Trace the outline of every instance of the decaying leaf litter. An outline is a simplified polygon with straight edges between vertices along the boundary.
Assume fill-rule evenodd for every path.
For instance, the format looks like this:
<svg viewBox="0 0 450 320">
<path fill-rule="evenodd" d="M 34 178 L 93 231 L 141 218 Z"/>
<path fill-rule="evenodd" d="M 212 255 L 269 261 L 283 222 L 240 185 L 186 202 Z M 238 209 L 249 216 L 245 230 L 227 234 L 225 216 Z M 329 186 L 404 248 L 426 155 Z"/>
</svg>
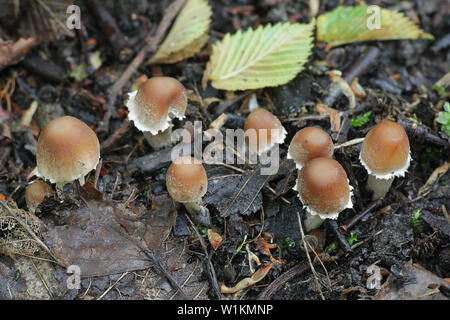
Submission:
<svg viewBox="0 0 450 320">
<path fill-rule="evenodd" d="M 445 103 L 448 99 L 448 5 L 445 1 L 419 2 L 384 1 L 383 8 L 400 11 L 412 23 L 403 37 L 383 35 L 377 38 L 429 38 L 425 40 L 364 41 L 356 43 L 353 35 L 333 27 L 333 35 L 322 32 L 342 11 L 358 9 L 338 7 L 337 1 L 319 2 L 317 16 L 307 4 L 293 1 L 265 1 L 259 4 L 213 1 L 209 15 L 204 2 L 191 0 L 188 7 L 207 12 L 200 26 L 176 20 L 192 14 L 178 14 L 186 1 L 145 1 L 80 3 L 83 25 L 74 38 L 65 30 L 59 30 L 57 21 L 34 28 L 13 14 L 37 16 L 48 9 L 58 12 L 58 7 L 43 8 L 37 0 L 29 10 L 15 11 L 15 1 L 0 17 L 0 37 L 7 42 L 0 49 L 16 56 L 1 61 L 1 118 L 0 163 L 1 223 L 0 294 L 1 298 L 111 299 L 258 299 L 399 299 L 447 299 L 450 267 L 449 235 L 448 138 L 445 134 Z M 254 95 L 258 105 L 278 115 L 288 132 L 288 142 L 300 128 L 315 124 L 330 133 L 337 146 L 334 156 L 344 167 L 354 190 L 354 209 L 345 211 L 336 222 L 325 223 L 321 228 L 320 245 L 306 254 L 301 248 L 314 246 L 302 241 L 297 216 L 305 213 L 292 188 L 296 178 L 293 162 L 286 160 L 287 142 L 280 147 L 280 170 L 272 176 L 261 176 L 258 164 L 205 164 L 209 181 L 205 201 L 211 213 L 211 226 L 196 225 L 168 196 L 165 186 L 165 173 L 170 162 L 170 150 L 153 151 L 126 117 L 125 94 L 140 76 L 162 75 L 177 77 L 190 91 L 186 121 L 175 122 L 176 127 L 194 128 L 193 121 L 202 120 L 203 131 L 209 129 L 212 121 L 224 113 L 221 130 L 242 128 Z M 63 203 L 47 197 L 34 215 L 28 212 L 24 198 L 25 187 L 33 177 L 37 136 L 46 123 L 63 114 L 73 115 L 95 129 L 102 145 L 101 166 L 91 173 L 85 186 L 67 185 Z M 358 160 L 360 144 L 356 143 L 378 121 L 388 117 L 398 121 L 406 129 L 411 143 L 413 162 L 405 178 L 396 180 L 385 200 L 372 202 L 365 186 L 367 175 Z M 227 60 L 214 58 L 225 46 L 219 42 L 241 30 L 242 35 L 259 32 L 261 39 L 272 38 L 263 32 L 270 23 L 291 48 L 269 56 L 274 42 L 244 42 L 247 61 L 230 53 Z M 70 264 L 80 264 L 84 274 L 79 290 L 67 290 L 65 267 Z M 192 36 L 185 49 L 170 45 L 173 22 Z M 300 35 L 299 42 L 283 23 L 289 21 L 300 28 L 317 22 L 311 36 Z M 289 63 L 299 64 L 292 74 L 278 74 L 271 64 L 283 57 L 286 69 Z M 381 269 L 382 290 L 367 287 L 374 264 Z M 31 39 L 22 50 L 11 50 L 20 38 Z M 244 79 L 239 88 L 226 86 L 237 82 L 234 76 Z M 304 58 L 291 53 L 310 48 Z M 410 287 L 413 278 L 424 286 Z M 239 49 L 230 45 L 224 55 Z M 340 5 L 358 6 L 350 0 Z M 404 283 L 400 288 L 391 283 Z"/>
</svg>

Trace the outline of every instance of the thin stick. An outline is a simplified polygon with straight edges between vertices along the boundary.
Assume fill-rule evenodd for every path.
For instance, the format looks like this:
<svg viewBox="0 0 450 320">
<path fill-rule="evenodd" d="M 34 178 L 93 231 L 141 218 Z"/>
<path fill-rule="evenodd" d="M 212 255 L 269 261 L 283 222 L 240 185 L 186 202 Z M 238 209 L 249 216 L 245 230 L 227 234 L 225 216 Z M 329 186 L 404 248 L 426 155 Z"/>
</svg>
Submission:
<svg viewBox="0 0 450 320">
<path fill-rule="evenodd" d="M 220 291 L 215 271 L 211 261 L 212 254 L 208 254 L 207 247 L 205 242 L 203 238 L 199 233 L 195 225 L 187 214 L 185 216 L 188 221 L 196 234 L 199 240 L 204 252 L 206 257 L 208 257 L 206 261 L 206 263 L 207 273 L 212 287 L 215 293 L 219 300 L 223 300 L 223 297 Z"/>
<path fill-rule="evenodd" d="M 118 95 L 129 81 L 131 77 L 143 62 L 148 54 L 156 51 L 166 32 L 174 19 L 183 6 L 186 0 L 174 0 L 164 11 L 163 17 L 151 42 L 144 46 L 135 57 L 121 76 L 108 91 L 108 102 L 103 106 L 106 110 L 103 120 L 103 125 L 97 130 L 100 131 L 107 132 L 109 125 L 109 121 L 115 112 L 115 105 Z"/>
<path fill-rule="evenodd" d="M 122 274 L 118 280 L 116 280 L 116 282 L 112 285 L 98 298 L 97 299 L 97 300 L 101 300 L 117 283 L 126 276 L 129 272 L 126 272 Z"/>
<path fill-rule="evenodd" d="M 0 201 L 0 203 L 9 213 L 9 217 L 10 217 L 16 220 L 31 236 L 51 257 L 56 260 L 58 265 L 63 266 L 63 264 L 59 262 L 59 260 L 54 256 L 50 250 L 36 234 L 31 229 L 21 218 L 16 216 L 12 209 L 8 206 L 2 201 Z"/>
<path fill-rule="evenodd" d="M 320 285 L 318 281 L 317 273 L 316 272 L 309 254 L 309 252 L 307 244 L 304 238 L 305 238 L 300 216 L 299 212 L 297 210 L 296 215 L 297 213 L 297 218 L 300 230 L 302 236 L 302 240 L 304 248 L 306 248 L 305 252 L 306 252 L 307 257 L 311 270 L 313 273 L 315 280 L 316 286 L 319 292 L 322 299 L 323 300 L 325 300 L 325 296 L 324 298 Z"/>
<path fill-rule="evenodd" d="M 364 138 L 357 138 L 350 140 L 340 144 L 336 144 L 334 147 L 334 149 L 339 149 L 337 148 L 345 147 L 361 143 L 364 141 Z"/>
</svg>

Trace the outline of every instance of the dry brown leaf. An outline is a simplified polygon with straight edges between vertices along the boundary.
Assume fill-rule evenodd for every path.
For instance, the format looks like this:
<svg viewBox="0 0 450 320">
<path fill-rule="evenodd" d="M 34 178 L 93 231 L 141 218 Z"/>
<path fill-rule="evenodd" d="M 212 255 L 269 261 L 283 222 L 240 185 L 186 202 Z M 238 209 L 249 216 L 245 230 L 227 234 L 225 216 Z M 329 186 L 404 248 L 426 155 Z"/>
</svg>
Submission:
<svg viewBox="0 0 450 320">
<path fill-rule="evenodd" d="M 338 132 L 340 131 L 341 121 L 340 116 L 338 110 L 328 107 L 325 105 L 321 104 L 317 104 L 316 107 L 317 112 L 321 115 L 324 115 L 328 114 L 330 118 L 331 130 L 333 132 Z"/>
<path fill-rule="evenodd" d="M 215 232 L 212 229 L 208 229 L 207 233 L 208 239 L 213 249 L 216 250 L 221 244 L 223 240 L 220 234 L 219 234 Z"/>
</svg>

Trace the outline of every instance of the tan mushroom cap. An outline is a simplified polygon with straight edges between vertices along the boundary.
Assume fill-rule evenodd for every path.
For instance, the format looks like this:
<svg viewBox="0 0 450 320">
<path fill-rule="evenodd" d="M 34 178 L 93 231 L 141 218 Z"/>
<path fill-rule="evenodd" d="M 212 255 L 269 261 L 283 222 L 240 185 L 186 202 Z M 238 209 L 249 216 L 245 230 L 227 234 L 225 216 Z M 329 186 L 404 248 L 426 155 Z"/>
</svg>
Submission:
<svg viewBox="0 0 450 320">
<path fill-rule="evenodd" d="M 286 135 L 286 131 L 277 117 L 270 112 L 262 108 L 258 108 L 251 112 L 247 117 L 244 126 L 244 132 L 246 135 L 246 140 L 249 145 L 249 151 L 261 153 L 271 149 L 276 144 L 281 144 L 284 142 Z M 255 130 L 256 136 L 256 146 L 252 143 L 252 139 L 248 137 L 252 129 Z M 268 137 L 265 139 L 262 137 Z"/>
<path fill-rule="evenodd" d="M 99 141 L 94 131 L 83 122 L 71 116 L 64 116 L 50 121 L 40 134 L 38 141 L 36 157 L 37 161 L 37 175 L 48 180 L 52 183 L 67 183 L 79 179 L 82 185 L 84 181 L 84 176 L 97 166 L 100 156 L 100 146 Z"/>
<path fill-rule="evenodd" d="M 386 120 L 373 127 L 367 134 L 363 142 L 360 157 L 361 162 L 369 173 L 381 179 L 388 179 L 395 176 L 403 176 L 409 166 L 410 160 L 410 149 L 408 137 L 403 127 L 399 124 L 395 122 Z"/>
<path fill-rule="evenodd" d="M 141 131 L 146 132 L 150 132 L 155 135 L 160 131 L 164 131 L 171 126 L 171 116 L 181 119 L 184 118 L 187 105 L 187 95 L 186 90 L 180 81 L 171 77 L 152 77 L 143 83 L 138 90 L 131 92 L 127 104 L 129 111 L 128 118 L 132 120 L 137 128 Z"/>
<path fill-rule="evenodd" d="M 298 169 L 300 169 L 311 159 L 319 157 L 324 157 L 331 158 L 334 151 L 334 145 L 329 134 L 317 127 L 305 127 L 296 133 L 290 144 L 287 157 L 293 159 L 296 164 Z"/>
<path fill-rule="evenodd" d="M 28 184 L 25 190 L 25 198 L 27 205 L 28 209 L 34 212 L 38 205 L 43 201 L 46 196 L 52 196 L 54 193 L 52 188 L 48 184 L 43 181 L 38 179 Z"/>
<path fill-rule="evenodd" d="M 194 158 L 189 156 L 185 156 L 176 159 L 169 167 L 166 176 L 166 184 L 168 192 L 173 199 L 178 202 L 188 202 L 197 200 L 204 196 L 207 191 L 208 184 L 206 171 L 202 164 L 194 162 Z"/>
<path fill-rule="evenodd" d="M 339 213 L 345 209 L 352 207 L 351 196 L 351 190 L 346 173 L 342 166 L 334 159 L 321 157 L 310 160 L 298 173 L 298 179 L 295 188 L 299 192 L 299 197 L 309 212 L 313 215 L 318 215 L 323 219 L 336 219 Z"/>
</svg>

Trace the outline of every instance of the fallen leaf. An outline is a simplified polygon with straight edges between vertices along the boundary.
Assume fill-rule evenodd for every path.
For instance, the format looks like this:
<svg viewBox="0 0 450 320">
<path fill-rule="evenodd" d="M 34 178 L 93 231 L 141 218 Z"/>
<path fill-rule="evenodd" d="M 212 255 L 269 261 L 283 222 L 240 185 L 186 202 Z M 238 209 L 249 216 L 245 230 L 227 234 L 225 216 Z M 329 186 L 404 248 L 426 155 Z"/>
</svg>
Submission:
<svg viewBox="0 0 450 320">
<path fill-rule="evenodd" d="M 208 32 L 211 21 L 211 8 L 206 0 L 188 0 L 177 17 L 169 33 L 155 54 L 150 61 L 152 63 L 174 63 L 188 58 L 192 56 L 203 47 L 208 40 Z"/>
<path fill-rule="evenodd" d="M 340 6 L 331 11 L 319 16 L 317 20 L 317 40 L 328 43 L 327 48 L 334 47 L 350 43 L 362 41 L 394 40 L 399 39 L 416 39 L 420 38 L 427 39 L 434 39 L 433 35 L 425 32 L 418 27 L 409 19 L 401 13 L 378 7 L 380 10 L 380 23 L 379 27 L 369 28 L 368 24 L 371 17 L 374 17 L 375 13 L 370 13 L 370 7 L 364 5 L 362 6 Z"/>
<path fill-rule="evenodd" d="M 207 233 L 208 239 L 213 249 L 216 250 L 220 246 L 222 242 L 222 238 L 219 234 L 215 232 L 211 229 L 208 229 Z"/>
<path fill-rule="evenodd" d="M 312 35 L 315 24 L 315 19 L 310 24 L 288 23 L 278 23 L 274 25 L 259 26 L 256 30 L 250 28 L 243 32 L 239 30 L 234 35 L 226 34 L 223 40 L 213 45 L 211 56 L 206 68 L 204 77 L 212 81 L 212 86 L 218 89 L 229 90 L 243 90 L 277 86 L 287 83 L 300 72 L 311 53 L 313 35 Z"/>
<path fill-rule="evenodd" d="M 52 252 L 65 266 L 76 265 L 80 267 L 82 276 L 101 276 L 148 268 L 151 264 L 150 261 L 138 246 L 152 250 L 156 249 L 164 240 L 167 236 L 176 219 L 176 212 L 172 199 L 166 194 L 155 197 L 152 204 L 152 209 L 148 211 L 141 209 L 131 208 L 121 204 L 116 205 L 103 199 L 103 193 L 97 190 L 89 181 L 79 190 L 85 206 L 73 209 L 65 220 L 63 225 L 49 225 L 47 231 L 43 233 L 44 240 Z"/>
<path fill-rule="evenodd" d="M 430 272 L 418 264 L 413 264 L 411 260 L 404 265 L 401 273 L 402 275 L 402 280 L 391 274 L 378 292 L 374 297 L 374 300 L 448 300 L 448 298 L 440 292 L 439 287 L 443 286 L 450 290 L 450 282 L 447 281 Z"/>
</svg>

